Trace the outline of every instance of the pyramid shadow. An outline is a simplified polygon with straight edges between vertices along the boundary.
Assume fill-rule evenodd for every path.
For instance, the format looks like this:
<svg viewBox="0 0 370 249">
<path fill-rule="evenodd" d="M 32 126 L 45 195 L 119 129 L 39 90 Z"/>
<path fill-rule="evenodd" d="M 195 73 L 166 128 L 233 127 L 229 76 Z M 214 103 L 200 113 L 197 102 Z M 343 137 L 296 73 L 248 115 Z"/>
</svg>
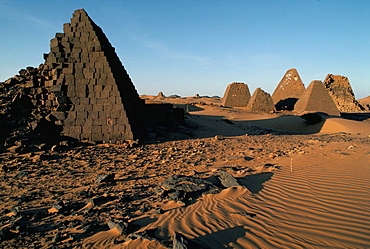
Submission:
<svg viewBox="0 0 370 249">
<path fill-rule="evenodd" d="M 370 112 L 366 113 L 341 113 L 341 117 L 346 119 L 358 121 L 363 121 L 369 119 L 370 119 Z"/>
<path fill-rule="evenodd" d="M 294 106 L 295 104 L 298 100 L 298 98 L 289 98 L 281 100 L 275 104 L 276 110 L 280 111 L 281 110 L 290 110 L 290 111 L 294 110 Z"/>
</svg>

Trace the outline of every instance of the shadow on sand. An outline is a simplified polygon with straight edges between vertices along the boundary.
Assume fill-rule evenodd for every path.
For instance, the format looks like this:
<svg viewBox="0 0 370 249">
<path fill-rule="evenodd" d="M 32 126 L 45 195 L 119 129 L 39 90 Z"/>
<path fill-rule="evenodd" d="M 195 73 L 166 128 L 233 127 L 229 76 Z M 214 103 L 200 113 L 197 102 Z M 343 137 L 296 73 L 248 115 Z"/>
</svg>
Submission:
<svg viewBox="0 0 370 249">
<path fill-rule="evenodd" d="M 265 173 L 261 173 L 253 175 L 249 175 L 244 177 L 238 178 L 239 183 L 244 186 L 248 188 L 248 190 L 255 194 L 261 192 L 259 191 L 263 190 L 264 184 L 263 186 L 264 183 L 272 178 L 273 174 L 272 172 L 263 172 Z"/>
<path fill-rule="evenodd" d="M 242 226 L 235 226 L 237 227 L 232 227 L 227 229 L 218 231 L 193 239 L 193 241 L 201 245 L 203 245 L 202 241 L 217 241 L 217 244 L 221 246 L 218 248 L 234 248 L 230 246 L 227 245 L 232 242 L 234 242 L 235 243 L 239 238 L 244 237 L 246 233 L 250 233 L 252 231 Z M 206 247 L 204 248 L 208 248 L 210 247 Z"/>
</svg>

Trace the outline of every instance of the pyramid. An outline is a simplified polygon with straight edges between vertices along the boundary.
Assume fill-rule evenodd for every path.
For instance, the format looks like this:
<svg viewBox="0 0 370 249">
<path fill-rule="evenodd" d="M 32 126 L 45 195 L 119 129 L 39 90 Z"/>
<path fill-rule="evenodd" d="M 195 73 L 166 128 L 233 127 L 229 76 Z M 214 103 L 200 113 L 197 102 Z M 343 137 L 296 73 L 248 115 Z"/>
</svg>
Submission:
<svg viewBox="0 0 370 249">
<path fill-rule="evenodd" d="M 270 94 L 264 91 L 260 88 L 257 88 L 250 99 L 248 104 L 247 106 L 247 110 L 251 112 L 268 112 L 275 111 L 275 107 L 272 99 Z"/>
<path fill-rule="evenodd" d="M 224 94 L 222 101 L 222 105 L 226 107 L 245 107 L 248 103 L 251 96 L 250 93 L 249 89 L 247 84 L 232 82 L 234 83 L 228 85 Z"/>
<path fill-rule="evenodd" d="M 46 104 L 55 109 L 50 118 L 58 125 L 62 126 L 62 134 L 81 140 L 86 139 L 94 141 L 116 141 L 131 140 L 137 138 L 139 120 L 138 113 L 144 102 L 140 98 L 130 78 L 110 43 L 101 28 L 97 26 L 82 8 L 74 12 L 70 22 L 64 24 L 64 33 L 58 33 L 50 42 L 50 53 L 44 54 L 45 64 L 51 74 L 48 81 L 44 83 L 50 93 Z"/>
<path fill-rule="evenodd" d="M 355 96 L 349 81 L 347 77 L 339 75 L 328 74 L 324 81 L 324 85 L 326 89 L 333 99 L 338 109 L 342 112 L 358 112 L 362 110 L 359 103 L 355 98 Z"/>
<path fill-rule="evenodd" d="M 298 99 L 305 89 L 304 85 L 296 69 L 289 69 L 285 74 L 276 88 L 272 95 L 272 98 L 278 110 L 293 110 L 295 104 Z"/>
<path fill-rule="evenodd" d="M 303 93 L 295 105 L 294 111 L 298 113 L 307 112 L 322 112 L 331 115 L 336 116 L 340 116 L 340 113 L 338 109 L 333 100 L 326 90 L 322 82 L 320 81 L 312 81 L 308 87 Z"/>
</svg>

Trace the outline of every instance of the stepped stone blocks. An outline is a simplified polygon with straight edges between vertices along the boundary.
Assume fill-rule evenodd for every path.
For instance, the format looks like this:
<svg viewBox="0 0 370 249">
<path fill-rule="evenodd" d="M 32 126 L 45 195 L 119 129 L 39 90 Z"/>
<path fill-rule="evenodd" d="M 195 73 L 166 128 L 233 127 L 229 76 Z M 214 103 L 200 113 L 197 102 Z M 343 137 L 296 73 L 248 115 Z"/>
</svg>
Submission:
<svg viewBox="0 0 370 249">
<path fill-rule="evenodd" d="M 64 33 L 58 33 L 50 42 L 50 53 L 44 55 L 45 64 L 50 71 L 49 79 L 44 83 L 50 93 L 49 99 L 45 102 L 55 110 L 51 115 L 57 125 L 62 126 L 62 134 L 78 139 L 86 139 L 94 141 L 118 141 L 136 139 L 140 122 L 138 114 L 144 105 L 144 101 L 140 99 L 138 94 L 130 78 L 118 57 L 114 49 L 101 29 L 90 18 L 84 10 L 80 9 L 74 12 L 70 23 L 64 24 Z"/>
<path fill-rule="evenodd" d="M 312 81 L 308 87 L 303 93 L 295 105 L 294 111 L 297 113 L 310 112 L 322 112 L 334 116 L 340 116 L 340 113 L 337 107 L 332 98 L 326 90 L 325 87 L 321 81 Z"/>
<path fill-rule="evenodd" d="M 234 83 L 228 85 L 224 94 L 222 101 L 222 105 L 226 107 L 244 107 L 248 104 L 249 100 L 251 97 L 249 89 L 247 84 L 234 82 Z"/>
<path fill-rule="evenodd" d="M 343 76 L 339 75 L 328 74 L 324 81 L 324 85 L 326 89 L 333 99 L 338 108 L 342 112 L 358 112 L 363 111 L 359 103 L 356 99 L 348 78 Z"/>
<path fill-rule="evenodd" d="M 270 94 L 264 91 L 260 88 L 257 88 L 254 92 L 248 103 L 247 108 L 248 111 L 253 112 L 259 112 L 257 113 L 264 112 L 271 112 L 276 110 L 271 96 Z"/>
<path fill-rule="evenodd" d="M 295 104 L 305 89 L 304 85 L 296 69 L 289 69 L 285 74 L 276 88 L 272 95 L 272 98 L 278 110 L 293 110 Z"/>
</svg>

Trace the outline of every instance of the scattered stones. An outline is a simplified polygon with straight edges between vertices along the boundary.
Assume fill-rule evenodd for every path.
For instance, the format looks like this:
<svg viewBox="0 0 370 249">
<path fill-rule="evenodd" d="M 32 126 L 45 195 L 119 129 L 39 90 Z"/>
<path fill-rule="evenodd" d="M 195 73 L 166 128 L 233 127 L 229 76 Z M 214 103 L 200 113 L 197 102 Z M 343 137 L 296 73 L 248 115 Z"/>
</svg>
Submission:
<svg viewBox="0 0 370 249">
<path fill-rule="evenodd" d="M 161 183 L 161 187 L 168 191 L 167 195 L 169 196 L 171 200 L 176 200 L 174 201 L 183 200 L 188 200 L 191 198 L 197 198 L 203 194 L 210 193 L 216 193 L 220 191 L 219 188 L 214 185 L 210 182 L 204 179 L 198 178 L 194 176 L 188 176 L 175 175 L 168 177 L 165 181 Z"/>
</svg>

